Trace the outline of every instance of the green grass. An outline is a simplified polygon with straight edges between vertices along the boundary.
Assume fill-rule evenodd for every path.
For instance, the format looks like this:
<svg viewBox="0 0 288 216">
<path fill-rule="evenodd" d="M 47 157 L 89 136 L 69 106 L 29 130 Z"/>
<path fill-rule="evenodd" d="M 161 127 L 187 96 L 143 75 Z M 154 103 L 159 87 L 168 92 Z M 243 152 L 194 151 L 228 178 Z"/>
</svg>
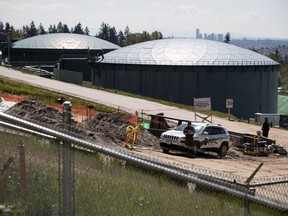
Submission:
<svg viewBox="0 0 288 216">
<path fill-rule="evenodd" d="M 50 90 L 46 90 L 38 87 L 36 87 L 19 82 L 0 77 L 0 93 L 3 93 L 15 95 L 19 95 L 26 96 L 31 99 L 37 99 L 42 102 L 49 105 L 54 104 L 56 103 L 57 99 L 58 99 L 62 96 L 68 100 L 72 102 L 73 105 L 81 105 L 85 106 L 89 104 L 94 106 L 94 110 L 101 112 L 105 112 L 109 113 L 116 112 L 116 109 L 104 105 L 89 101 L 81 99 L 60 93 L 55 92 Z"/>
<path fill-rule="evenodd" d="M 114 159 L 99 153 L 91 153 L 80 151 L 76 151 L 74 155 L 75 165 L 75 215 L 79 216 L 94 215 L 125 215 L 150 216 L 165 215 L 169 216 L 180 215 L 243 215 L 243 200 L 212 189 L 198 185 L 196 190 L 189 192 L 184 181 L 177 180 L 158 172 L 152 172 L 148 169 L 139 168 L 131 164 L 129 165 L 118 159 Z M 14 157 L 14 162 L 5 173 L 5 204 L 21 215 L 52 215 L 52 206 L 58 205 L 60 197 L 59 194 L 58 180 L 59 148 L 58 142 L 51 142 L 36 137 L 11 134 L 0 132 L 0 165 L 10 156 Z M 24 199 L 21 195 L 19 175 L 19 162 L 17 148 L 21 142 L 25 144 L 26 154 L 27 186 L 27 197 Z M 276 210 L 256 204 L 251 204 L 250 209 L 251 215 L 285 215 Z"/>
</svg>

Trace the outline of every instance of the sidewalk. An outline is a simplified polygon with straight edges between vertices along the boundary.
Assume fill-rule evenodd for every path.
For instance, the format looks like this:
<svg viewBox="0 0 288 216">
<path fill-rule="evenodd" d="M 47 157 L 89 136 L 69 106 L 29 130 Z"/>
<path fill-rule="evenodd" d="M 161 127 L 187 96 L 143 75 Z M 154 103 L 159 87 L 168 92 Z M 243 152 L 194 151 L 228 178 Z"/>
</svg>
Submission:
<svg viewBox="0 0 288 216">
<path fill-rule="evenodd" d="M 11 79 L 17 80 L 21 82 L 59 92 L 59 94 L 64 93 L 69 95 L 78 97 L 116 108 L 119 108 L 130 113 L 135 113 L 137 110 L 139 114 L 143 111 L 150 114 L 156 114 L 162 112 L 167 116 L 182 119 L 188 119 L 195 120 L 194 112 L 178 108 L 136 98 L 115 94 L 103 91 L 82 87 L 74 84 L 66 83 L 33 75 L 25 74 L 12 69 L 8 69 L 4 67 L 0 67 L 0 77 L 8 77 Z M 233 121 L 231 121 L 213 116 L 212 121 L 223 125 L 230 131 L 242 133 L 256 134 L 256 131 L 261 130 L 261 126 L 257 125 Z M 269 135 L 269 139 L 275 139 L 276 143 L 284 146 L 288 149 L 288 130 L 275 128 L 271 128 Z"/>
</svg>

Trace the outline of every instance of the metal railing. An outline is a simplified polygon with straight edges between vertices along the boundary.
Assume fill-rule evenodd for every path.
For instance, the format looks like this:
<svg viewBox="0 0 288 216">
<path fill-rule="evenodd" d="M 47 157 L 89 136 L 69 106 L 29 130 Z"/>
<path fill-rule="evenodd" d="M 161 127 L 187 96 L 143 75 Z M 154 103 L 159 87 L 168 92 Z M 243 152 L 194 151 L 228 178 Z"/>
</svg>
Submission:
<svg viewBox="0 0 288 216">
<path fill-rule="evenodd" d="M 149 60 L 129 59 L 112 59 L 104 58 L 104 60 L 100 63 L 109 64 L 131 64 L 152 65 L 167 65 L 188 66 L 263 66 L 276 65 L 280 65 L 276 62 L 271 60 L 272 61 L 252 61 L 254 60 L 248 61 L 179 61 L 159 60 Z"/>
</svg>

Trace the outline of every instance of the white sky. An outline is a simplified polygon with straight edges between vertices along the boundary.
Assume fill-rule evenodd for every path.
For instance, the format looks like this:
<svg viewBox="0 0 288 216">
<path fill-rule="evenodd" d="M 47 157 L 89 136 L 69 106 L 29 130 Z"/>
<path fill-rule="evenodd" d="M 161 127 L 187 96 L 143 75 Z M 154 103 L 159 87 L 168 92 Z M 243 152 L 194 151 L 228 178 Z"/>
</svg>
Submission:
<svg viewBox="0 0 288 216">
<path fill-rule="evenodd" d="M 157 30 L 162 32 L 165 37 L 171 36 L 178 37 L 195 37 L 195 31 L 198 27 L 201 33 L 220 33 L 225 34 L 230 31 L 232 37 L 247 37 L 276 38 L 288 39 L 288 0 L 184 0 L 94 0 L 6 0 L 0 0 L 0 19 L 3 23 L 8 22 L 16 28 L 20 28 L 24 25 L 30 25 L 32 19 L 37 27 L 42 23 L 46 31 L 51 23 L 57 25 L 60 21 L 68 25 L 69 28 L 73 27 L 80 22 L 83 28 L 87 26 L 90 31 L 90 35 L 95 35 L 99 30 L 100 26 L 103 21 L 111 26 L 115 26 L 117 31 L 121 30 L 123 31 L 128 24 L 131 32 L 141 32 L 145 30 L 149 32 Z"/>
</svg>

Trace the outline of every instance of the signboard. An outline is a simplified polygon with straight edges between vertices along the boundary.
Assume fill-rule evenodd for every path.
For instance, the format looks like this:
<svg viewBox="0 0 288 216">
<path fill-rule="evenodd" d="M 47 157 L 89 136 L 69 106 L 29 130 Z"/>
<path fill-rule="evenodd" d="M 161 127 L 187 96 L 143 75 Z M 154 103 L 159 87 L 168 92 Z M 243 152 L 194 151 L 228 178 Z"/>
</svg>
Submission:
<svg viewBox="0 0 288 216">
<path fill-rule="evenodd" d="M 208 98 L 194 98 L 194 109 L 198 111 L 203 110 L 211 110 L 211 99 L 210 97 Z"/>
<path fill-rule="evenodd" d="M 226 108 L 233 108 L 233 99 L 226 99 Z"/>
</svg>

